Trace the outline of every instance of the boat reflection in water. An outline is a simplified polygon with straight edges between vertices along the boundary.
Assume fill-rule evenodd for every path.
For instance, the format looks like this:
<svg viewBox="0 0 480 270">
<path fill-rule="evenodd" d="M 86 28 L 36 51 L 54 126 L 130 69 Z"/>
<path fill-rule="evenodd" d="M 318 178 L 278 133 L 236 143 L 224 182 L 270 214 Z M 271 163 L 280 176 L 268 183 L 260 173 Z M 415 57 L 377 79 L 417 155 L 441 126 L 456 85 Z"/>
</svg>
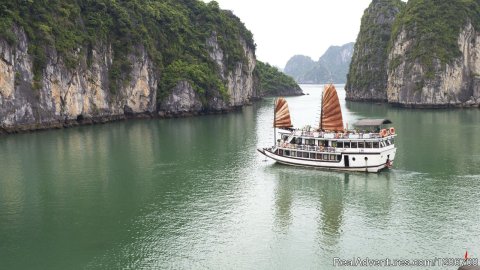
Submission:
<svg viewBox="0 0 480 270">
<path fill-rule="evenodd" d="M 275 174 L 274 199 L 275 205 L 273 215 L 273 223 L 275 231 L 286 234 L 290 231 L 302 231 L 306 234 L 310 234 L 324 249 L 332 249 L 339 244 L 340 239 L 347 237 L 365 237 L 360 235 L 362 230 L 349 230 L 346 228 L 361 226 L 377 226 L 380 230 L 385 224 L 373 224 L 369 221 L 382 219 L 388 222 L 393 200 L 392 195 L 392 182 L 395 178 L 395 174 L 390 173 L 368 174 L 354 174 L 348 173 L 340 174 L 333 172 L 302 169 L 294 170 L 278 165 L 274 165 L 267 168 L 267 174 Z"/>
</svg>

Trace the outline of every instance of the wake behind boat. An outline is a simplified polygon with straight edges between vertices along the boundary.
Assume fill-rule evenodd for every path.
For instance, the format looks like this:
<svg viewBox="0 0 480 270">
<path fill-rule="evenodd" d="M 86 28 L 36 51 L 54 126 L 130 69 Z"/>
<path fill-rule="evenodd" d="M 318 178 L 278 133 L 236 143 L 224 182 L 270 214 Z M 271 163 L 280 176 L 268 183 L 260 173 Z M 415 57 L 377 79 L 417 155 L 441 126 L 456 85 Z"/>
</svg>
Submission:
<svg viewBox="0 0 480 270">
<path fill-rule="evenodd" d="M 287 102 L 284 98 L 275 99 L 274 114 L 274 129 L 275 145 L 269 148 L 257 149 L 260 153 L 282 164 L 338 170 L 353 171 L 376 172 L 386 168 L 391 168 L 395 157 L 396 149 L 394 144 L 396 135 L 393 127 L 387 128 L 385 126 L 392 123 L 389 119 L 363 119 L 354 124 L 354 129 L 348 130 L 344 128 L 342 113 L 336 90 L 333 84 L 325 86 L 323 93 L 319 128 L 315 129 L 308 127 L 301 129 L 294 129 L 291 120 Z M 276 128 L 279 128 L 280 139 L 276 139 Z"/>
</svg>

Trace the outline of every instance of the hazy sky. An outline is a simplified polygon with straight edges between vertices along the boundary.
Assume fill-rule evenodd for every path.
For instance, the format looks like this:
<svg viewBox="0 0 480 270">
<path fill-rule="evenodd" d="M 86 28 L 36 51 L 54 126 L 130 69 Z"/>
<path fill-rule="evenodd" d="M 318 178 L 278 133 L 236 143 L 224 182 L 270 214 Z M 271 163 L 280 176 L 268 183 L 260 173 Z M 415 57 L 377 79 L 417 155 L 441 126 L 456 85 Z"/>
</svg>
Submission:
<svg viewBox="0 0 480 270">
<path fill-rule="evenodd" d="M 293 1 L 283 0 L 216 0 L 222 9 L 232 10 L 245 24 L 252 31 L 257 47 L 256 55 L 258 59 L 283 68 L 291 56 L 301 54 L 309 56 L 316 60 L 325 52 L 330 45 L 342 45 L 346 43 L 355 41 L 360 27 L 361 18 L 364 11 L 372 0 L 297 0 Z"/>
</svg>

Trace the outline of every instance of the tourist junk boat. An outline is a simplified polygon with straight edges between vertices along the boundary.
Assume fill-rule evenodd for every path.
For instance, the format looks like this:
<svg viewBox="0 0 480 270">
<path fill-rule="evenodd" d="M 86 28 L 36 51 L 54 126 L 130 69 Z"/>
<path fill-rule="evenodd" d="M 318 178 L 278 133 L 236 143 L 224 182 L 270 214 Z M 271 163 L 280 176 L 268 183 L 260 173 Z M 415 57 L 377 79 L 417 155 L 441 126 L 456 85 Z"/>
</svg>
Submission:
<svg viewBox="0 0 480 270">
<path fill-rule="evenodd" d="M 391 121 L 387 119 L 362 119 L 354 124 L 355 129 L 349 130 L 344 129 L 341 109 L 336 90 L 333 84 L 325 86 L 323 93 L 319 129 L 313 129 L 308 126 L 302 129 L 293 129 L 287 102 L 284 98 L 275 99 L 274 114 L 274 135 L 275 145 L 269 148 L 257 149 L 260 153 L 282 164 L 334 170 L 376 172 L 386 168 L 391 168 L 395 157 L 396 150 L 394 142 L 396 136 L 394 127 L 385 128 Z M 276 128 L 279 128 L 280 139 L 276 139 Z"/>
</svg>

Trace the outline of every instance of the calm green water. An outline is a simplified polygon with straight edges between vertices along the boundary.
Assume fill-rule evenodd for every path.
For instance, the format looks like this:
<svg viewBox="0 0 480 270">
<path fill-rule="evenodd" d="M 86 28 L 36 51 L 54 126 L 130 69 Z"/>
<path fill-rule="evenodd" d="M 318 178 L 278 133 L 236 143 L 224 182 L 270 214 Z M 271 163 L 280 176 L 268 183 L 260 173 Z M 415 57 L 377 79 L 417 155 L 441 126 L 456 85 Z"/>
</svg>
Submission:
<svg viewBox="0 0 480 270">
<path fill-rule="evenodd" d="M 397 156 L 393 170 L 376 174 L 327 172 L 283 166 L 265 160 L 255 149 L 272 144 L 272 100 L 266 100 L 232 114 L 168 120 L 140 120 L 0 137 L 0 269 L 353 269 L 333 267 L 333 258 L 368 257 L 378 259 L 428 259 L 436 257 L 462 257 L 466 249 L 472 257 L 480 257 L 480 110 L 407 110 L 372 104 L 344 103 L 344 118 L 350 123 L 361 117 L 386 117 L 394 122 L 397 132 Z M 317 121 L 321 86 L 304 86 L 307 96 L 288 98 L 295 126 L 313 124 Z M 458 267 L 436 267 L 428 269 L 454 269 Z"/>
</svg>

